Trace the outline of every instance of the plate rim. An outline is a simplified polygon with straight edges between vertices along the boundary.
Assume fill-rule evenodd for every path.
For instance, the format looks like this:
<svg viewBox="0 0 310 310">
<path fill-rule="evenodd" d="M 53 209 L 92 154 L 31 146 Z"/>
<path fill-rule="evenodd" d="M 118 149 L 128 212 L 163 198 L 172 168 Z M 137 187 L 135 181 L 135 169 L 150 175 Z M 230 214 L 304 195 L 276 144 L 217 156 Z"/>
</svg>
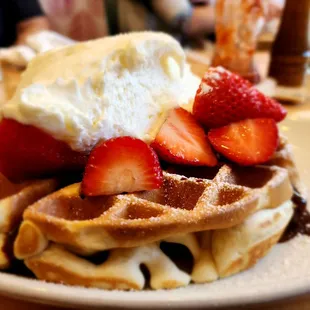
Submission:
<svg viewBox="0 0 310 310">
<path fill-rule="evenodd" d="M 206 299 L 201 293 L 183 295 L 181 299 L 176 297 L 165 299 L 160 299 L 157 293 L 162 291 L 150 291 L 152 297 L 143 297 L 143 291 L 134 292 L 114 291 L 110 291 L 98 289 L 81 287 L 50 283 L 35 279 L 25 278 L 16 275 L 4 273 L 0 273 L 0 294 L 19 300 L 29 301 L 33 303 L 37 303 L 67 307 L 86 307 L 91 308 L 108 307 L 118 309 L 121 305 L 123 309 L 144 309 L 148 308 L 157 309 L 166 309 L 167 306 L 170 309 L 194 309 L 203 307 L 206 309 L 213 309 L 218 307 L 222 307 L 243 305 L 243 306 L 276 301 L 282 299 L 291 298 L 310 293 L 310 279 L 294 277 L 284 289 L 283 286 L 273 287 L 271 292 L 269 285 L 260 285 L 261 292 L 258 295 L 257 291 L 258 285 L 246 291 L 243 297 L 238 296 L 232 296 L 223 299 L 213 298 Z M 198 286 L 206 286 L 209 284 L 198 284 Z M 168 293 L 172 290 L 167 290 L 163 291 Z M 171 291 L 177 291 L 177 289 Z"/>
</svg>

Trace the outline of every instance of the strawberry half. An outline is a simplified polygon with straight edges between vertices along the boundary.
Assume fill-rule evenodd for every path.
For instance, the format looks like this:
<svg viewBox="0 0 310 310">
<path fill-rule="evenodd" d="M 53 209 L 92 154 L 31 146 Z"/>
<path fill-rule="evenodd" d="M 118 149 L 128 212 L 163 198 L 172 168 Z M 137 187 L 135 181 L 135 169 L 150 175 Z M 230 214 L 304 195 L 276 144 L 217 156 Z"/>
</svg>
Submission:
<svg viewBox="0 0 310 310">
<path fill-rule="evenodd" d="M 42 177 L 49 174 L 54 174 L 60 171 L 81 169 L 85 166 L 87 159 L 86 155 L 72 150 L 65 142 L 54 139 L 52 136 L 33 126 L 22 124 L 10 119 L 3 119 L 0 123 L 0 143 L 1 147 L 0 156 L 0 172 L 10 179 L 17 180 L 24 179 L 30 177 Z"/>
<path fill-rule="evenodd" d="M 82 194 L 87 196 L 110 195 L 126 192 L 132 192 L 155 189 L 160 187 L 163 179 L 162 172 L 158 158 L 156 154 L 152 148 L 142 141 L 138 139 L 130 137 L 120 137 L 105 141 L 96 146 L 91 153 L 87 164 L 82 182 L 81 189 Z"/>
<path fill-rule="evenodd" d="M 220 128 L 212 129 L 209 131 L 208 136 L 211 143 L 216 150 L 230 160 L 241 165 L 251 165 L 260 164 L 268 161 L 277 149 L 279 139 L 277 126 L 274 120 L 261 118 L 262 119 L 249 119 L 234 123 Z"/>
<path fill-rule="evenodd" d="M 234 122 L 246 119 L 261 118 L 271 118 L 278 122 L 284 119 L 287 112 L 278 102 L 266 96 L 260 92 L 247 81 L 238 75 L 230 72 L 220 67 L 215 67 L 208 70 L 205 74 L 197 91 L 193 107 L 193 114 L 195 118 L 208 128 L 214 128 L 224 126 Z"/>
<path fill-rule="evenodd" d="M 191 114 L 187 111 L 181 108 L 177 108 L 170 111 L 167 119 L 161 128 L 152 145 L 159 157 L 171 163 L 183 164 L 199 166 L 215 166 L 217 163 L 217 159 L 211 148 L 204 130 Z"/>
</svg>

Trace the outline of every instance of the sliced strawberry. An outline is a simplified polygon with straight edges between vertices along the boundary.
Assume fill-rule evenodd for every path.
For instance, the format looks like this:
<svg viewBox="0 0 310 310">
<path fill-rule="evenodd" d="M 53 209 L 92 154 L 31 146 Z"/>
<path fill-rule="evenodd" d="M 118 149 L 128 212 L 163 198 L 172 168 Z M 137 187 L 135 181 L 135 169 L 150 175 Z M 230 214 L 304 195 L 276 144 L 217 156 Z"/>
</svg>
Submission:
<svg viewBox="0 0 310 310">
<path fill-rule="evenodd" d="M 284 119 L 287 112 L 278 102 L 266 96 L 260 92 L 247 81 L 236 74 L 230 72 L 220 67 L 210 68 L 205 74 L 197 91 L 193 107 L 193 113 L 196 119 L 208 128 L 214 128 L 224 126 L 244 119 L 257 118 L 271 118 L 278 122 Z"/>
<path fill-rule="evenodd" d="M 249 119 L 234 123 L 223 127 L 210 130 L 208 134 L 209 139 L 214 148 L 220 153 L 229 159 L 241 165 L 251 165 L 260 164 L 268 161 L 277 149 L 279 137 L 278 136 L 278 129 L 274 120 L 261 118 L 262 119 Z"/>
<path fill-rule="evenodd" d="M 171 163 L 183 164 L 199 166 L 215 166 L 217 163 L 217 159 L 210 146 L 205 133 L 203 129 L 189 112 L 181 108 L 176 108 L 170 112 L 167 119 L 161 128 L 152 145 L 159 157 Z"/>
<path fill-rule="evenodd" d="M 117 194 L 125 192 L 132 192 L 155 189 L 161 186 L 163 177 L 162 172 L 158 158 L 156 154 L 152 148 L 142 141 L 138 139 L 130 137 L 119 137 L 103 142 L 96 146 L 91 153 L 87 164 L 82 182 L 81 189 L 82 194 L 87 196 L 108 195 Z"/>
<path fill-rule="evenodd" d="M 29 177 L 41 177 L 47 174 L 55 173 L 66 170 L 82 169 L 85 165 L 87 159 L 87 155 L 73 151 L 65 142 L 54 139 L 53 137 L 39 129 L 29 125 L 24 125 L 19 123 L 14 120 L 4 119 L 0 123 L 0 143 L 1 147 L 0 156 L 0 172 L 9 178 L 14 180 L 23 179 Z"/>
</svg>

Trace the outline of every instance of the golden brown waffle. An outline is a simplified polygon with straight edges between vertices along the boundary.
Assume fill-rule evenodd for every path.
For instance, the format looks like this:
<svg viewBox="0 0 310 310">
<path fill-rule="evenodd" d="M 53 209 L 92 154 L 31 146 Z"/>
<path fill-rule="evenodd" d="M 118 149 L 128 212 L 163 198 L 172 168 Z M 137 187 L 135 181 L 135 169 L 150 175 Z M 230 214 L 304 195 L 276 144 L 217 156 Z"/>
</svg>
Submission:
<svg viewBox="0 0 310 310">
<path fill-rule="evenodd" d="M 95 287 L 107 289 L 142 289 L 145 285 L 145 277 L 140 268 L 142 264 L 146 266 L 150 274 L 150 288 L 155 289 L 161 289 L 174 288 L 187 285 L 191 281 L 198 283 L 211 282 L 220 277 L 226 277 L 252 266 L 259 259 L 265 255 L 278 240 L 293 215 L 293 203 L 289 200 L 277 208 L 261 210 L 250 216 L 242 223 L 231 228 L 204 232 L 197 234 L 192 233 L 170 237 L 165 240 L 168 248 L 173 243 L 183 244 L 190 252 L 193 258 L 193 263 L 188 270 L 183 270 L 177 266 L 175 260 L 160 247 L 161 241 L 133 248 L 122 248 L 110 250 L 107 260 L 97 265 L 68 251 L 65 247 L 52 243 L 41 253 L 25 260 L 25 264 L 33 271 L 37 278 L 53 282 L 90 287 Z"/>
<path fill-rule="evenodd" d="M 24 219 L 17 237 L 14 248 L 16 257 L 22 259 L 35 255 L 43 251 L 50 241 L 64 245 L 75 252 L 82 254 L 89 254 L 113 248 L 136 247 L 181 234 L 206 230 L 228 228 L 241 223 L 251 214 L 258 210 L 268 208 L 275 208 L 291 198 L 292 194 L 292 188 L 285 168 L 260 166 L 253 168 L 240 168 L 224 165 L 220 169 L 214 170 L 207 168 L 209 179 L 195 178 L 164 172 L 164 182 L 161 189 L 144 192 L 137 194 L 127 194 L 108 197 L 100 197 L 80 198 L 79 193 L 80 184 L 74 184 L 58 191 L 46 197 L 29 207 L 24 214 Z"/>
<path fill-rule="evenodd" d="M 32 204 L 39 199 L 47 195 L 56 189 L 57 185 L 57 181 L 53 179 L 44 180 L 28 181 L 21 183 L 12 183 L 1 174 L 0 175 L 0 270 L 9 267 L 10 261 L 10 257 L 9 253 L 12 252 L 12 245 L 9 244 L 9 234 L 14 232 L 17 228 L 22 219 L 22 214 L 26 207 Z"/>
</svg>

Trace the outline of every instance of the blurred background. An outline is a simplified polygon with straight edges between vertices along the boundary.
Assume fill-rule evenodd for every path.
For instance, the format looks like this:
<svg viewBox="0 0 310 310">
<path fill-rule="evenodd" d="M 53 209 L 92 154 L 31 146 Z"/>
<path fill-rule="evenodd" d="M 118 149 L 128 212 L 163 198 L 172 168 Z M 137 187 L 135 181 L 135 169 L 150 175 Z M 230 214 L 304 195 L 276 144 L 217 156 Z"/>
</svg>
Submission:
<svg viewBox="0 0 310 310">
<path fill-rule="evenodd" d="M 30 0 L 26 1 L 20 0 L 3 1 L 1 10 L 3 16 L 4 26 L 16 27 L 15 39 L 12 28 L 6 36 L 6 40 L 1 39 L 1 45 L 9 45 L 15 42 L 22 42 L 26 36 L 41 29 L 48 28 L 76 40 L 88 40 L 122 32 L 148 30 L 159 30 L 168 32 L 183 40 L 195 41 L 214 33 L 215 21 L 215 0 L 114 0 Z M 275 34 L 285 0 L 269 0 L 268 15 L 262 32 L 262 36 Z M 39 16 L 46 16 L 46 22 L 41 19 L 31 20 Z M 11 19 L 10 25 L 6 20 Z M 5 27 L 1 28 L 4 33 Z"/>
<path fill-rule="evenodd" d="M 305 72 L 309 63 L 309 0 L 170 0 L 6 0 L 0 2 L 0 54 L 2 87 L 0 91 L 0 101 L 4 102 L 12 96 L 18 83 L 20 74 L 26 67 L 29 61 L 38 54 L 57 47 L 81 41 L 94 39 L 125 32 L 147 30 L 162 31 L 172 34 L 186 49 L 188 61 L 197 75 L 201 76 L 210 65 L 221 65 L 240 74 L 254 83 L 265 93 L 293 103 L 306 101 L 309 95 L 306 90 L 307 77 Z M 298 80 L 284 81 L 280 77 L 291 75 L 293 68 L 289 73 L 279 72 L 284 65 L 276 63 L 279 52 L 288 57 L 298 57 L 303 77 Z M 290 41 L 291 49 L 278 38 L 278 51 L 272 50 L 281 22 L 285 5 L 290 20 L 286 21 L 281 35 Z M 282 87 L 277 91 L 276 84 L 286 86 L 284 98 Z M 298 37 L 298 45 L 294 40 Z M 271 57 L 274 61 L 271 67 Z"/>
</svg>

